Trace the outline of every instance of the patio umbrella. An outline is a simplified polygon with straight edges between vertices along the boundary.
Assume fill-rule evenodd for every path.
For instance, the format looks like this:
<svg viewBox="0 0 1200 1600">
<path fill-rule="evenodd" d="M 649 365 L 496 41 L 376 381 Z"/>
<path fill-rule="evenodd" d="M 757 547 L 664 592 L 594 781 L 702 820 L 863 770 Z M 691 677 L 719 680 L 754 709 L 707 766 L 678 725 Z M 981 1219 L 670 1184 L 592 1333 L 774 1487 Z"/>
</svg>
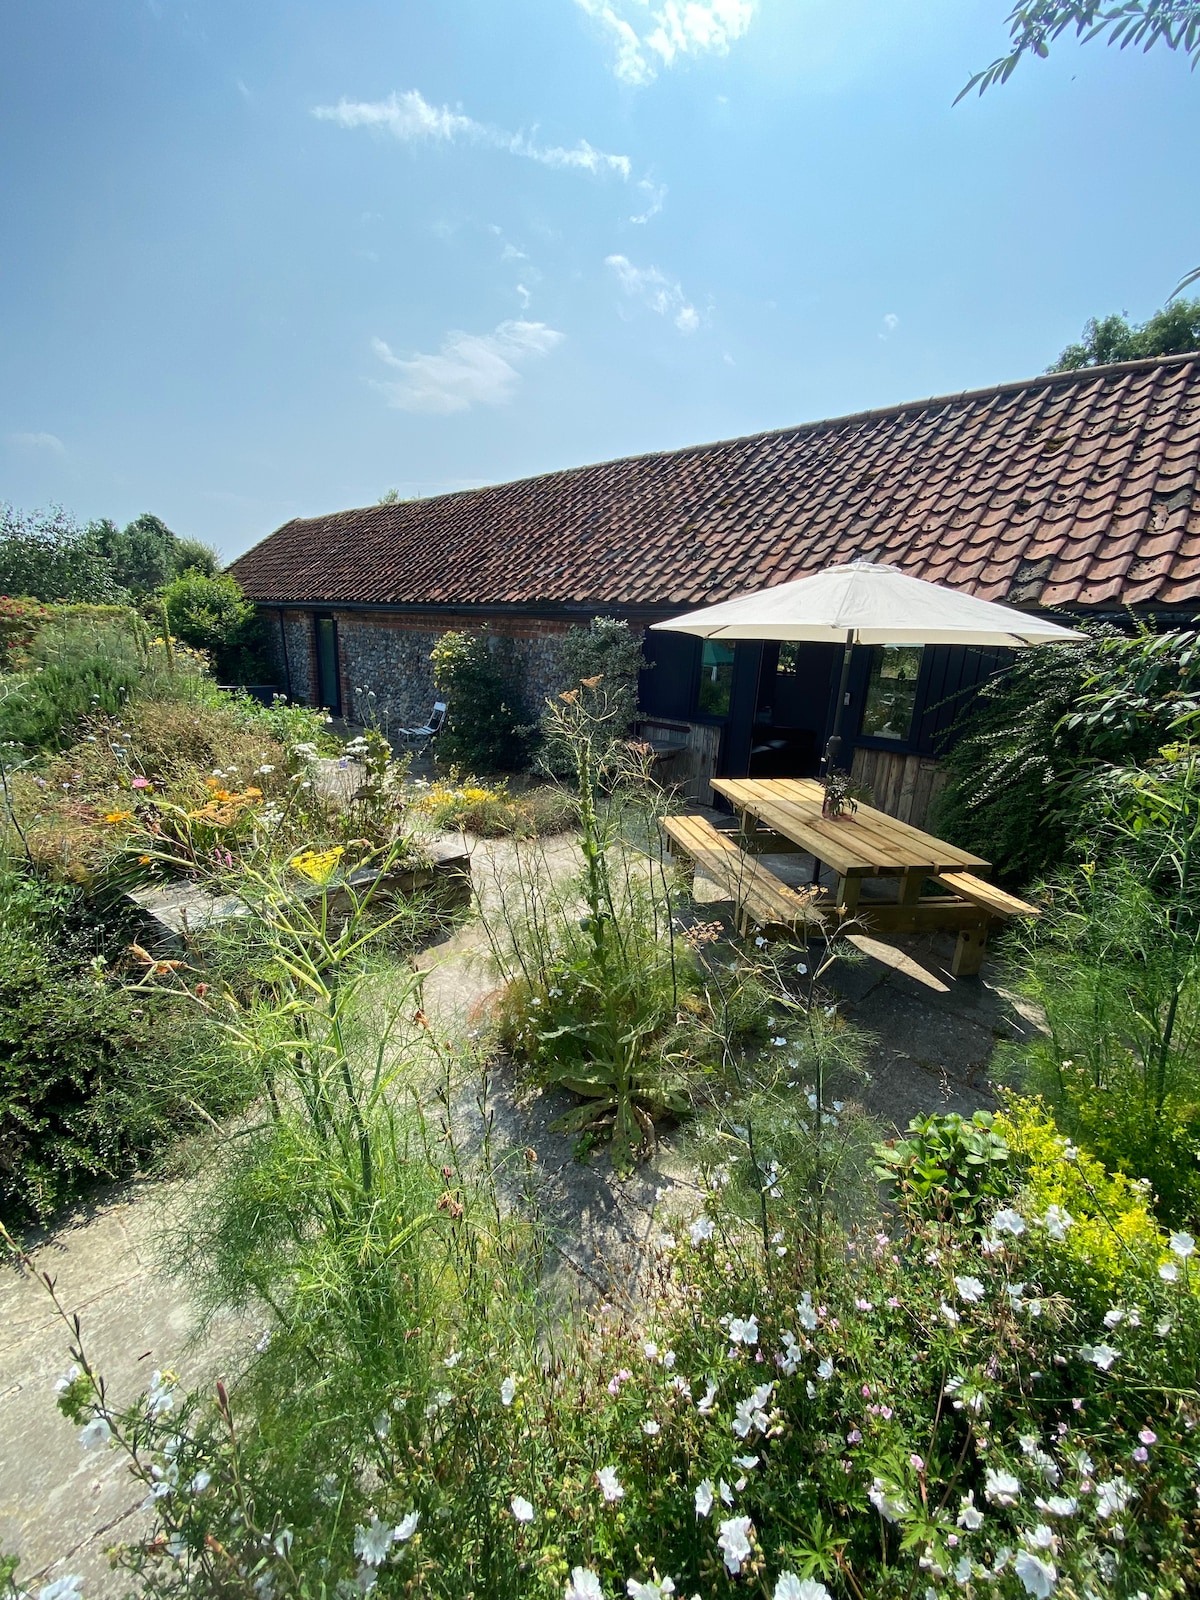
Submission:
<svg viewBox="0 0 1200 1600">
<path fill-rule="evenodd" d="M 840 751 L 840 728 L 852 653 L 855 644 L 968 645 L 1020 647 L 1043 643 L 1074 643 L 1087 636 L 1047 620 L 907 575 L 892 565 L 857 561 L 827 568 L 812 576 L 742 596 L 653 625 L 656 630 L 679 631 L 710 639 L 842 643 L 844 654 L 833 729 L 825 755 L 826 769 L 835 765 Z"/>
</svg>

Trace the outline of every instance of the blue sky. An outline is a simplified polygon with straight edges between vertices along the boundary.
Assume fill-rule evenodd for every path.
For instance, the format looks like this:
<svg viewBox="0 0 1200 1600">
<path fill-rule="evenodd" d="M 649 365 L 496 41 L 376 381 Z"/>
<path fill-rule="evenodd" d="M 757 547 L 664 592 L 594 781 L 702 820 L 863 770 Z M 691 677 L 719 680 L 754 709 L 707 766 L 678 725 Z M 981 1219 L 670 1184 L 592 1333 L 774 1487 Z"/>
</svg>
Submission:
<svg viewBox="0 0 1200 1600">
<path fill-rule="evenodd" d="M 416 496 L 634 452 L 684 445 L 1038 373 L 1095 313 L 1151 314 L 1200 257 L 1199 76 L 1165 50 L 1142 56 L 1064 41 L 1049 61 L 1025 63 L 1006 87 L 953 106 L 966 77 L 1002 52 L 1007 0 L 103 0 L 10 0 L 0 15 L 0 499 L 125 520 L 145 509 L 232 557 L 289 517 L 371 502 L 389 487 Z"/>
</svg>

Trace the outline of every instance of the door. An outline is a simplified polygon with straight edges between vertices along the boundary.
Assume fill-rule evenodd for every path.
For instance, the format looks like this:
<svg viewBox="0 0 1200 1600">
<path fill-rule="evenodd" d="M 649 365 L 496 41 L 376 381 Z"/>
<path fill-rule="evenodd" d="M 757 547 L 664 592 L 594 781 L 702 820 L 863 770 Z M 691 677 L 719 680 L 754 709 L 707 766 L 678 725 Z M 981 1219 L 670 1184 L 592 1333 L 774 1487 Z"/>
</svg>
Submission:
<svg viewBox="0 0 1200 1600">
<path fill-rule="evenodd" d="M 316 640 L 317 691 L 318 703 L 338 717 L 341 713 L 340 676 L 338 660 L 337 626 L 333 617 L 329 615 L 319 615 L 315 618 Z"/>
</svg>

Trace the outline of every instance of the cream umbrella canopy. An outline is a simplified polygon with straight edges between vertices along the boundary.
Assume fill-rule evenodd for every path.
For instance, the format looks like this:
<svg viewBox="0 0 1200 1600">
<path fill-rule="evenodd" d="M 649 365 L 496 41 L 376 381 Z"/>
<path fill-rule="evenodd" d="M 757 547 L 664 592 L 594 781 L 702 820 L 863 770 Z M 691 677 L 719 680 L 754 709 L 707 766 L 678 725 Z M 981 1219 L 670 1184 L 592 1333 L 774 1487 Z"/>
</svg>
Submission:
<svg viewBox="0 0 1200 1600">
<path fill-rule="evenodd" d="M 840 751 L 840 726 L 853 647 L 858 644 L 963 645 L 1022 647 L 1045 643 L 1064 644 L 1082 641 L 1086 635 L 1039 617 L 910 576 L 891 565 L 857 561 L 827 568 L 810 577 L 768 588 L 652 625 L 657 630 L 684 632 L 708 639 L 842 643 L 844 654 L 832 734 L 824 756 L 827 769 L 835 765 Z"/>
</svg>

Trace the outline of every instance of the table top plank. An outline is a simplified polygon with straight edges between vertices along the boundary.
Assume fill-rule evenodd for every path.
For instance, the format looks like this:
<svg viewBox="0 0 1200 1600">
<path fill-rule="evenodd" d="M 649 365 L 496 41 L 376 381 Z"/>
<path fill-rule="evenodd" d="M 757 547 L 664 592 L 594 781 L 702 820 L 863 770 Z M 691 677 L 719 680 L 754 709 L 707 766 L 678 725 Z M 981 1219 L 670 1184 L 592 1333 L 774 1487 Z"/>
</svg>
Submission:
<svg viewBox="0 0 1200 1600">
<path fill-rule="evenodd" d="M 933 877 L 942 871 L 989 868 L 988 861 L 860 802 L 856 812 L 846 812 L 836 819 L 822 817 L 823 786 L 810 779 L 714 779 L 711 784 L 739 810 L 746 811 L 818 857 L 837 872 L 852 876 L 918 871 Z"/>
</svg>

